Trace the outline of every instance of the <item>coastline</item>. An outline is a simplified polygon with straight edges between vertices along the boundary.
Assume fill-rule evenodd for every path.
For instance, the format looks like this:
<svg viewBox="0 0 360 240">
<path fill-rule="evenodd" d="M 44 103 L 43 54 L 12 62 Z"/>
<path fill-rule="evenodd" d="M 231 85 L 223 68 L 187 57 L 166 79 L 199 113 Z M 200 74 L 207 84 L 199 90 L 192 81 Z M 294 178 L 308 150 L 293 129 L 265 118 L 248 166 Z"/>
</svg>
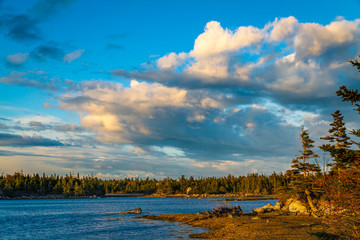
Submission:
<svg viewBox="0 0 360 240">
<path fill-rule="evenodd" d="M 121 197 L 119 198 L 128 197 L 132 197 L 155 198 L 194 198 L 198 199 L 207 198 L 213 198 L 219 201 L 247 201 L 270 200 L 277 200 L 278 198 L 273 195 L 265 195 L 243 194 L 159 194 L 153 193 L 155 194 L 139 193 L 111 193 L 113 194 L 97 195 L 86 196 L 64 195 L 60 194 L 44 195 L 25 195 L 13 197 L 6 197 L 0 196 L 0 200 L 19 200 L 42 199 L 73 199 L 96 198 L 110 198 L 115 197 L 113 198 Z"/>
<path fill-rule="evenodd" d="M 244 214 L 238 217 L 231 217 L 207 218 L 200 214 L 174 214 L 152 215 L 148 215 L 140 217 L 141 218 L 152 220 L 157 220 L 184 223 L 196 227 L 200 227 L 209 229 L 209 231 L 204 233 L 188 235 L 190 238 L 213 239 L 297 239 L 307 239 L 311 240 L 322 239 L 335 239 L 336 236 L 326 232 L 327 227 L 320 222 L 322 220 L 307 216 L 297 216 L 293 214 L 287 214 L 279 212 L 271 212 L 260 215 L 250 214 Z"/>
<path fill-rule="evenodd" d="M 101 198 L 104 196 L 91 195 L 93 196 L 75 196 L 57 195 L 32 195 L 26 196 L 25 194 L 25 196 L 7 197 L 1 197 L 0 195 L 0 201 L 3 200 L 26 200 L 45 199 L 80 199 L 97 198 Z"/>
<path fill-rule="evenodd" d="M 273 195 L 248 194 L 232 194 L 226 193 L 228 194 L 166 194 L 168 195 L 162 194 L 158 194 L 144 195 L 144 197 L 152 197 L 157 198 L 155 197 L 164 198 L 196 198 L 200 199 L 205 198 L 216 198 L 216 200 L 227 201 L 246 201 L 267 200 L 277 200 L 278 198 L 277 196 Z"/>
</svg>

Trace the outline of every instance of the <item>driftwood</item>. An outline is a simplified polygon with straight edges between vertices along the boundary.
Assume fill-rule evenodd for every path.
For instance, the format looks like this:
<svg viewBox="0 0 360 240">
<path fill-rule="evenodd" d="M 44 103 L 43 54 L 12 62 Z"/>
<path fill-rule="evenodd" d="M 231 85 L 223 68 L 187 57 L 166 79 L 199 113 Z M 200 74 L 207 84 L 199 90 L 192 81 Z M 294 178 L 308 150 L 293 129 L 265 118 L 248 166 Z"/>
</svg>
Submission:
<svg viewBox="0 0 360 240">
<path fill-rule="evenodd" d="M 315 206 L 313 202 L 309 191 L 307 190 L 305 190 L 305 193 L 307 196 L 308 203 L 310 207 L 311 211 L 311 213 L 313 216 L 318 218 L 319 217 L 318 214 L 319 211 Z"/>
</svg>

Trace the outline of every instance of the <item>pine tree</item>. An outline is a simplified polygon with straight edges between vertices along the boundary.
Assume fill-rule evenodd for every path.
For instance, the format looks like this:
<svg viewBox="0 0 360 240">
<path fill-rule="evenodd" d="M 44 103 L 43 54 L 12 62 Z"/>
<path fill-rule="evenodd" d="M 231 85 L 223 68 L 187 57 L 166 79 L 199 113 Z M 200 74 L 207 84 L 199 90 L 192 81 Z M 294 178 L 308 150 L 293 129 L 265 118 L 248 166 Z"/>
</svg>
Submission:
<svg viewBox="0 0 360 240">
<path fill-rule="evenodd" d="M 345 86 L 341 86 L 337 92 L 335 93 L 342 98 L 342 101 L 351 102 L 352 105 L 356 107 L 356 108 L 353 109 L 358 112 L 359 115 L 360 113 L 360 103 L 359 105 L 360 99 L 360 94 L 358 91 L 358 89 L 352 90 L 347 89 L 347 87 Z M 360 137 L 360 129 L 353 129 L 349 131 L 350 134 L 356 136 L 356 137 Z M 360 62 L 356 61 L 357 62 L 352 62 L 354 66 L 358 65 L 357 66 L 360 72 Z M 360 147 L 360 142 L 350 141 L 354 144 L 358 146 L 359 149 Z"/>
<path fill-rule="evenodd" d="M 348 90 L 346 86 L 341 86 L 337 92 L 335 93 L 342 98 L 342 101 L 351 102 L 352 105 L 356 107 L 354 110 L 358 112 L 359 115 L 360 113 L 360 103 L 359 105 L 360 99 L 360 94 L 358 91 L 358 89 L 352 90 L 353 89 Z M 350 60 L 349 62 L 359 70 L 360 73 L 360 62 L 357 60 Z M 349 133 L 357 137 L 360 137 L 360 129 L 354 130 L 356 129 L 352 129 Z M 360 143 L 352 141 L 351 142 L 355 144 L 360 148 Z"/>
<path fill-rule="evenodd" d="M 339 110 L 332 114 L 333 118 L 333 123 L 330 124 L 331 128 L 329 130 L 330 135 L 320 138 L 327 141 L 331 143 L 321 145 L 320 147 L 324 152 L 329 152 L 332 158 L 333 158 L 334 164 L 332 164 L 332 171 L 337 170 L 338 172 L 342 169 L 348 168 L 352 161 L 354 156 L 351 154 L 350 147 L 352 144 L 349 137 L 347 136 L 346 131 L 345 123 L 343 122 L 343 118 L 344 118 Z"/>
<path fill-rule="evenodd" d="M 300 136 L 300 137 L 302 144 L 302 149 L 298 151 L 302 154 L 296 155 L 296 159 L 293 159 L 290 172 L 291 173 L 295 176 L 299 176 L 300 175 L 304 178 L 309 177 L 307 176 L 313 175 L 320 172 L 321 171 L 319 167 L 315 164 L 308 163 L 308 159 L 320 157 L 312 151 L 314 141 L 310 139 L 308 132 L 308 130 L 305 130 L 303 126 Z"/>
<path fill-rule="evenodd" d="M 318 209 L 315 206 L 313 202 L 313 197 L 318 194 L 319 190 L 314 184 L 316 175 L 321 172 L 320 168 L 315 164 L 307 162 L 310 159 L 320 157 L 312 151 L 314 141 L 309 137 L 308 130 L 305 130 L 303 126 L 300 137 L 302 144 L 302 148 L 299 155 L 295 155 L 296 157 L 292 162 L 292 169 L 286 173 L 292 176 L 292 180 L 290 184 L 290 188 L 284 188 L 283 193 L 279 193 L 286 195 L 288 190 L 290 190 L 292 196 L 296 193 L 295 197 L 299 199 L 306 199 L 309 207 L 313 215 L 317 216 Z"/>
</svg>

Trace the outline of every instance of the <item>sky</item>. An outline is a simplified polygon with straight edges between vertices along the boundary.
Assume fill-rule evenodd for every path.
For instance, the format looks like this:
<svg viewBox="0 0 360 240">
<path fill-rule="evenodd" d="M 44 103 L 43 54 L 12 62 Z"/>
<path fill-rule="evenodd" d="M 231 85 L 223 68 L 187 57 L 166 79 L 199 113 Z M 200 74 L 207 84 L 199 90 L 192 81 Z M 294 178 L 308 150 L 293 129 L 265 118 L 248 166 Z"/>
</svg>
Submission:
<svg viewBox="0 0 360 240">
<path fill-rule="evenodd" d="M 64 175 L 70 173 L 91 174 L 103 179 L 128 177 L 157 178 L 186 176 L 205 177 L 211 176 L 244 175 L 250 173 L 269 174 L 290 169 L 291 161 L 301 148 L 299 136 L 303 125 L 317 145 L 314 150 L 321 155 L 317 147 L 323 143 L 320 137 L 326 136 L 332 119 L 331 114 L 338 109 L 342 110 L 347 129 L 358 128 L 359 116 L 355 114 L 350 105 L 342 102 L 335 94 L 341 84 L 354 89 L 360 87 L 360 73 L 346 61 L 360 56 L 360 1 L 233 1 L 227 0 L 219 1 L 103 0 L 0 0 L 0 174 L 11 174 L 17 171 Z"/>
</svg>

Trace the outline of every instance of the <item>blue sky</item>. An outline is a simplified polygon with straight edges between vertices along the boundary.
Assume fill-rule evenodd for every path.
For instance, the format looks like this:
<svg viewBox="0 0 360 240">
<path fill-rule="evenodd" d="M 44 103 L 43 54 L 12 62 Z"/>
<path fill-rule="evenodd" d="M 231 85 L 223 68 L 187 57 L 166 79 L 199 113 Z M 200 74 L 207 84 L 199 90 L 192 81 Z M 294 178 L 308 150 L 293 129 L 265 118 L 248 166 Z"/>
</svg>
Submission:
<svg viewBox="0 0 360 240">
<path fill-rule="evenodd" d="M 152 177 L 205 176 L 243 175 L 252 172 L 267 173 L 285 171 L 300 147 L 299 136 L 302 124 L 308 129 L 313 140 L 321 145 L 320 137 L 326 136 L 332 113 L 339 108 L 343 111 L 348 128 L 357 128 L 357 117 L 348 105 L 340 102 L 334 91 L 342 84 L 358 89 L 360 78 L 358 72 L 346 61 L 360 55 L 360 1 L 303 1 L 299 2 L 277 1 L 136 1 L 34 0 L 2 0 L 0 4 L 0 43 L 2 47 L 0 65 L 0 173 L 12 173 L 16 171 L 65 174 L 69 172 L 92 173 L 101 178 L 116 178 L 128 176 Z"/>
</svg>

